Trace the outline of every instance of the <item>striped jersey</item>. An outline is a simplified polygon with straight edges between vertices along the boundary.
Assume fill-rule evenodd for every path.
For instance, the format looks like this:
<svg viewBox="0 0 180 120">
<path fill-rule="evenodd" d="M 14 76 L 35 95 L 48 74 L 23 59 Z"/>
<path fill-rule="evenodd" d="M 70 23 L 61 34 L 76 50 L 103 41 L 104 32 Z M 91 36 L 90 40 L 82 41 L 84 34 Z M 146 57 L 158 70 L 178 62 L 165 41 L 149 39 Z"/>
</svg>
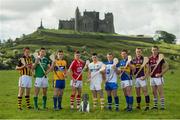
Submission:
<svg viewBox="0 0 180 120">
<path fill-rule="evenodd" d="M 23 55 L 18 61 L 18 65 L 16 66 L 20 67 L 24 65 L 28 65 L 32 66 L 33 61 L 32 63 L 32 57 L 28 56 L 30 57 L 27 57 Z M 32 69 L 30 68 L 24 67 L 24 68 L 20 70 L 20 75 L 25 75 L 32 76 Z"/>
<path fill-rule="evenodd" d="M 145 68 L 142 68 L 140 72 L 139 71 L 141 67 L 142 63 L 143 65 L 144 58 L 142 55 L 141 57 L 137 58 L 139 57 L 135 57 L 131 62 L 131 64 L 135 66 L 135 70 L 134 75 L 136 75 L 137 73 L 137 79 L 138 78 L 141 77 L 145 75 Z M 137 72 L 138 72 L 139 72 L 138 75 Z"/>
</svg>

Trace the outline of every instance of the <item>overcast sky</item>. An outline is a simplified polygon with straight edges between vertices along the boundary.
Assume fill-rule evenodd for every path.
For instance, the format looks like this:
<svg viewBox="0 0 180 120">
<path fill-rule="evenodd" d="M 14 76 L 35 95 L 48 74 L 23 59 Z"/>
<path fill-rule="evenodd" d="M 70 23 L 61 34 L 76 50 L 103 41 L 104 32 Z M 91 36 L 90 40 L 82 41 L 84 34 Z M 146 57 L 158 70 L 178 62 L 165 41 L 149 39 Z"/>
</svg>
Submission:
<svg viewBox="0 0 180 120">
<path fill-rule="evenodd" d="M 144 34 L 151 35 L 157 30 L 164 30 L 174 34 L 180 39 L 180 0 L 0 0 L 0 39 L 14 38 L 19 37 L 23 34 L 27 34 L 31 33 L 36 30 L 40 23 L 40 19 L 43 18 L 43 23 L 46 28 L 58 28 L 58 19 L 69 19 L 74 16 L 74 12 L 77 6 L 80 8 L 81 13 L 86 9 L 87 11 L 91 11 L 95 10 L 100 12 L 100 18 L 103 19 L 104 17 L 104 13 L 109 12 L 113 12 L 114 18 L 115 31 L 120 34 Z"/>
</svg>

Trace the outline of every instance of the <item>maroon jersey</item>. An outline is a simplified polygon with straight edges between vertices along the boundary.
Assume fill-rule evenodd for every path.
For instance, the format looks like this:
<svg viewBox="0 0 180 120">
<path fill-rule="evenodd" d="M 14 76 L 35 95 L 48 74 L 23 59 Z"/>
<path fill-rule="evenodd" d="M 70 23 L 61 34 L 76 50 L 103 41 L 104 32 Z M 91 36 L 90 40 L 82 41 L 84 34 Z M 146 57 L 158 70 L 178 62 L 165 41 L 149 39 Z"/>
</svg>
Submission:
<svg viewBox="0 0 180 120">
<path fill-rule="evenodd" d="M 143 67 L 140 72 L 137 74 L 137 73 L 139 70 L 142 64 L 143 64 L 144 58 L 142 55 L 140 58 L 136 57 L 131 61 L 131 65 L 132 63 L 135 67 L 135 70 L 134 75 L 138 74 L 137 75 L 136 79 L 137 78 L 144 76 L 145 76 L 145 71 Z"/>
<path fill-rule="evenodd" d="M 151 69 L 150 74 L 152 72 L 157 63 L 159 56 L 158 54 L 156 57 L 152 56 L 149 57 L 149 61 L 150 71 Z M 165 62 L 165 61 L 163 58 L 161 61 L 151 76 L 152 77 L 157 77 L 154 75 L 159 74 L 162 72 L 162 66 Z M 161 77 L 162 77 L 162 76 L 161 75 Z"/>
<path fill-rule="evenodd" d="M 84 62 L 80 60 L 78 62 L 77 60 L 73 60 L 72 66 L 71 69 L 73 74 L 72 74 L 72 76 L 74 79 L 77 79 L 77 80 L 82 80 L 82 74 L 80 75 L 81 72 L 82 72 L 83 69 L 83 66 L 84 66 Z M 79 79 L 78 76 L 79 76 Z M 80 76 L 79 75 L 80 75 Z"/>
</svg>

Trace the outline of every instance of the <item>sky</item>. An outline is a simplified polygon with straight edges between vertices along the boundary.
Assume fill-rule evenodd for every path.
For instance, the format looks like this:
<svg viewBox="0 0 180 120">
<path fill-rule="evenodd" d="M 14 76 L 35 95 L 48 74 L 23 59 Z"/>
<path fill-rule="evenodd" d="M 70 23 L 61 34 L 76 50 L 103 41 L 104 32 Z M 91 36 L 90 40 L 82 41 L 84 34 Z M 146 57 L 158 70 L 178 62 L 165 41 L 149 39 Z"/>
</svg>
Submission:
<svg viewBox="0 0 180 120">
<path fill-rule="evenodd" d="M 61 19 L 67 20 L 74 17 L 76 8 L 78 5 L 81 15 L 85 9 L 88 11 L 96 11 L 100 12 L 100 19 L 104 19 L 104 13 L 112 12 L 114 16 L 114 20 L 115 32 L 120 34 L 133 35 L 142 34 L 149 35 L 153 35 L 156 30 L 163 30 L 173 34 L 178 38 L 178 42 L 180 43 L 180 0 L 0 0 L 0 38 L 1 40 L 10 38 L 14 39 L 18 37 L 22 36 L 22 34 L 28 34 L 34 32 L 40 24 L 40 21 L 42 18 L 44 27 L 52 29 L 58 29 L 58 20 Z"/>
</svg>

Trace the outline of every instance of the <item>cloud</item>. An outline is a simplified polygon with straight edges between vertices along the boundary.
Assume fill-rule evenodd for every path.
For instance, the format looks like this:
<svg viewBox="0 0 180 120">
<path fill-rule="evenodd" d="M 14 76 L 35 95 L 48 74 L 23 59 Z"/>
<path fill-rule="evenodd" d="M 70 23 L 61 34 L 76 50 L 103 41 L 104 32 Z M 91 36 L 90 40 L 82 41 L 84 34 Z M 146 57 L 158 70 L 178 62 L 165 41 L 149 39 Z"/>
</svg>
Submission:
<svg viewBox="0 0 180 120">
<path fill-rule="evenodd" d="M 1 9 L 3 10 L 7 10 L 21 12 L 21 13 L 24 12 L 28 12 L 37 11 L 42 9 L 53 2 L 52 0 L 0 0 L 1 5 Z"/>
<path fill-rule="evenodd" d="M 21 19 L 26 18 L 26 17 L 32 15 L 30 14 L 34 14 L 39 11 L 42 10 L 48 6 L 54 1 L 50 0 L 0 0 L 1 6 L 0 19 L 1 21 L 5 21 Z"/>
<path fill-rule="evenodd" d="M 3 39 L 10 37 L 18 37 L 24 33 L 27 34 L 33 32 L 39 25 L 40 19 L 42 18 L 45 27 L 50 28 L 58 28 L 58 19 L 64 19 L 66 20 L 74 17 L 76 7 L 78 6 L 82 14 L 85 9 L 89 11 L 95 10 L 100 12 L 100 18 L 103 19 L 104 17 L 104 13 L 109 12 L 113 12 L 114 18 L 114 23 L 116 32 L 122 34 L 147 34 L 152 35 L 157 30 L 164 30 L 171 33 L 175 34 L 180 39 L 180 8 L 177 6 L 180 4 L 180 0 L 120 0 L 0 0 L 2 4 L 0 15 L 0 25 L 3 27 L 0 27 L 0 38 Z"/>
</svg>

